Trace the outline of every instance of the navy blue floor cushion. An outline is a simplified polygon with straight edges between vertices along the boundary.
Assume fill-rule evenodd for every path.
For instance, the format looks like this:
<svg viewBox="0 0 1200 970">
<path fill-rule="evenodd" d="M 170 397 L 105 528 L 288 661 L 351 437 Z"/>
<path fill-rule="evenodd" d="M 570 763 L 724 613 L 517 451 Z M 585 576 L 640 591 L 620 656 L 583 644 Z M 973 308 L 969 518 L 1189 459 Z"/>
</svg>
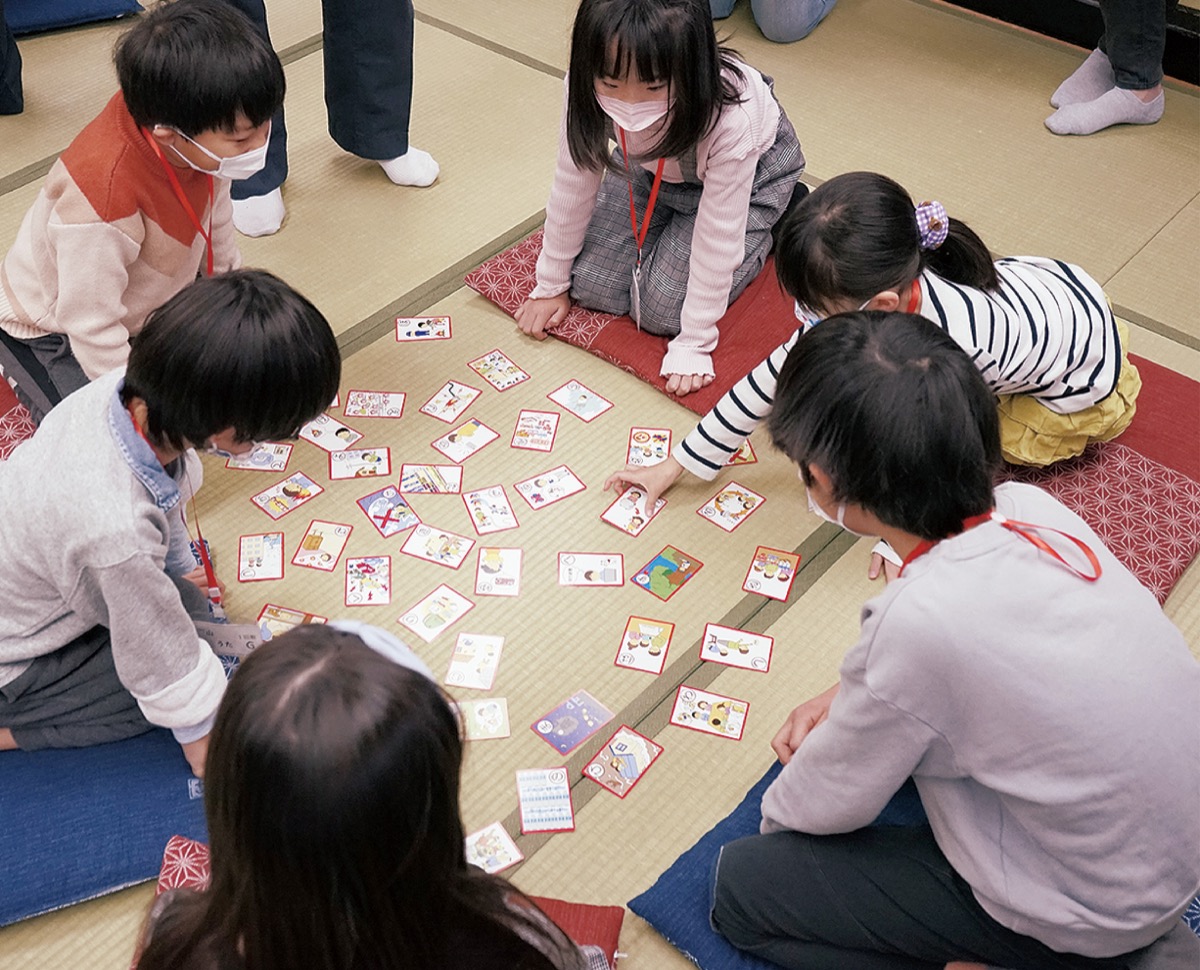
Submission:
<svg viewBox="0 0 1200 970">
<path fill-rule="evenodd" d="M 115 18 L 142 11 L 141 6 L 134 0 L 5 0 L 4 7 L 5 18 L 11 30 L 17 35 Z"/>
</svg>

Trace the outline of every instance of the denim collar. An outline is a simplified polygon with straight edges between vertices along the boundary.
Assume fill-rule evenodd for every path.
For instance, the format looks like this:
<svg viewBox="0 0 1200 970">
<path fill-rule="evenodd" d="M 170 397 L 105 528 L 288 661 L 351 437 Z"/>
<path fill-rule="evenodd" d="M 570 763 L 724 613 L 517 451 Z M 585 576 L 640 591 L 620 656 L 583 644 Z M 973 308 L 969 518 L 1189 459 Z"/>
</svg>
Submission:
<svg viewBox="0 0 1200 970">
<path fill-rule="evenodd" d="M 181 498 L 177 482 L 164 468 L 149 445 L 138 432 L 129 413 L 121 401 L 120 394 L 125 382 L 123 378 L 117 384 L 111 399 L 108 420 L 114 441 L 132 472 L 150 493 L 155 503 L 165 513 L 176 506 Z"/>
</svg>

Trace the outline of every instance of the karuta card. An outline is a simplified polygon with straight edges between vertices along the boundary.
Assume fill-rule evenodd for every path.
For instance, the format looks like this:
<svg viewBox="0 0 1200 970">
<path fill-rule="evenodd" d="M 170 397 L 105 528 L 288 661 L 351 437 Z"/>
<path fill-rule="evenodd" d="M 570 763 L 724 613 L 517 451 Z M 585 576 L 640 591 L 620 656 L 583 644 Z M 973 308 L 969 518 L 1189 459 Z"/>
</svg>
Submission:
<svg viewBox="0 0 1200 970">
<path fill-rule="evenodd" d="M 437 529 L 427 524 L 419 524 L 411 533 L 401 548 L 401 553 L 454 569 L 459 568 L 475 544 L 475 540 L 447 531 Z"/>
<path fill-rule="evenodd" d="M 513 597 L 519 595 L 522 559 L 522 549 L 516 548 L 480 547 L 478 555 L 475 589 L 477 595 Z"/>
<path fill-rule="evenodd" d="M 299 432 L 299 437 L 328 452 L 340 451 L 350 447 L 364 436 L 361 433 L 339 422 L 327 414 L 323 414 L 304 425 Z"/>
<path fill-rule="evenodd" d="M 348 558 L 345 565 L 346 572 L 345 605 L 352 606 L 386 605 L 391 601 L 391 556 L 370 556 L 370 557 Z"/>
<path fill-rule="evenodd" d="M 621 642 L 614 665 L 658 675 L 662 672 L 675 628 L 674 624 L 660 620 L 637 616 L 630 616 L 623 633 Z"/>
<path fill-rule="evenodd" d="M 396 328 L 395 333 L 397 342 L 412 342 L 451 339 L 452 335 L 451 316 L 428 316 L 426 317 L 397 317 L 395 321 Z"/>
<path fill-rule="evenodd" d="M 667 546 L 654 558 L 634 574 L 632 581 L 663 601 L 668 600 L 699 571 L 703 563 L 673 546 Z"/>
<path fill-rule="evenodd" d="M 619 554 L 597 553 L 560 552 L 558 556 L 558 577 L 559 585 L 568 586 L 621 586 L 624 581 L 623 556 Z"/>
<path fill-rule="evenodd" d="M 301 472 L 297 472 L 284 480 L 253 496 L 250 500 L 273 519 L 277 520 L 322 492 L 323 488 Z"/>
<path fill-rule="evenodd" d="M 484 740 L 510 737 L 511 731 L 506 698 L 488 698 L 477 700 L 464 700 L 457 703 L 463 727 L 463 735 L 466 740 Z"/>
<path fill-rule="evenodd" d="M 502 352 L 497 349 L 468 362 L 468 367 L 499 391 L 504 391 L 530 379 L 530 375 L 524 371 Z"/>
<path fill-rule="evenodd" d="M 537 510 L 585 489 L 584 483 L 565 465 L 560 465 L 529 479 L 516 483 L 514 487 L 532 509 Z"/>
<path fill-rule="evenodd" d="M 431 446 L 456 463 L 461 463 L 485 446 L 498 438 L 499 434 L 477 419 L 470 419 L 462 425 L 433 442 Z"/>
<path fill-rule="evenodd" d="M 516 782 L 522 833 L 572 831 L 575 826 L 567 768 L 521 770 L 516 772 Z"/>
<path fill-rule="evenodd" d="M 464 845 L 467 864 L 475 866 L 490 874 L 498 873 L 522 861 L 524 856 L 498 820 L 476 832 L 466 836 Z"/>
<path fill-rule="evenodd" d="M 749 706 L 748 702 L 683 685 L 678 689 L 671 716 L 671 724 L 735 740 L 741 739 Z"/>
<path fill-rule="evenodd" d="M 744 591 L 755 593 L 779 600 L 787 600 L 800 560 L 799 554 L 758 546 L 756 550 L 742 587 Z"/>
<path fill-rule="evenodd" d="M 463 473 L 462 467 L 455 465 L 438 465 L 402 464 L 398 490 L 403 493 L 424 493 L 437 494 L 461 492 Z"/>
<path fill-rule="evenodd" d="M 519 413 L 510 445 L 513 448 L 547 452 L 552 450 L 561 414 L 554 412 L 523 409 Z"/>
<path fill-rule="evenodd" d="M 502 486 L 497 485 L 462 494 L 462 498 L 466 506 L 476 532 L 481 536 L 518 527 L 519 523 Z"/>
<path fill-rule="evenodd" d="M 540 737 L 561 753 L 566 754 L 603 728 L 615 715 L 586 690 L 579 690 L 533 723 L 530 728 Z"/>
<path fill-rule="evenodd" d="M 601 520 L 633 536 L 638 536 L 666 504 L 666 500 L 660 498 L 656 500 L 652 510 L 647 511 L 646 496 L 643 490 L 636 486 L 630 486 L 606 509 L 601 514 Z"/>
<path fill-rule="evenodd" d="M 490 690 L 496 677 L 504 642 L 504 636 L 463 633 L 458 636 L 445 679 L 446 685 L 481 690 Z"/>
<path fill-rule="evenodd" d="M 724 487 L 706 503 L 697 510 L 700 515 L 726 531 L 731 532 L 740 525 L 765 501 L 764 497 L 735 482 Z"/>
<path fill-rule="evenodd" d="M 390 449 L 385 447 L 373 449 L 349 449 L 330 453 L 329 458 L 330 476 L 331 480 L 340 480 L 373 477 L 388 477 L 391 473 Z"/>
<path fill-rule="evenodd" d="M 757 458 L 752 445 L 747 438 L 725 464 L 732 466 L 757 463 Z"/>
<path fill-rule="evenodd" d="M 768 672 L 774 642 L 772 637 L 710 623 L 705 626 L 700 653 L 701 660 L 762 672 Z"/>
<path fill-rule="evenodd" d="M 662 747 L 626 725 L 622 725 L 583 769 L 583 774 L 623 799 L 662 752 Z"/>
<path fill-rule="evenodd" d="M 262 640 L 266 641 L 298 626 L 313 623 L 327 623 L 326 617 L 269 603 L 266 603 L 256 619 Z"/>
<path fill-rule="evenodd" d="M 226 462 L 226 467 L 231 469 L 256 471 L 279 472 L 285 470 L 293 449 L 293 445 L 280 443 L 262 443 L 255 450 L 245 455 L 229 458 Z"/>
<path fill-rule="evenodd" d="M 348 417 L 382 418 L 397 419 L 402 416 L 406 395 L 401 392 L 373 391 L 368 390 L 350 390 L 342 413 Z"/>
<path fill-rule="evenodd" d="M 312 520 L 292 560 L 293 565 L 325 571 L 333 571 L 352 530 L 350 525 L 319 520 Z"/>
<path fill-rule="evenodd" d="M 238 582 L 248 582 L 281 579 L 284 574 L 283 547 L 283 532 L 275 532 L 264 534 L 244 535 L 239 538 L 238 569 Z"/>
<path fill-rule="evenodd" d="M 482 390 L 449 379 L 419 410 L 423 413 L 443 422 L 451 423 L 461 416 L 474 400 L 482 394 Z"/>
<path fill-rule="evenodd" d="M 641 466 L 651 466 L 664 461 L 670 454 L 672 433 L 669 429 L 641 427 L 632 427 L 630 433 L 626 460 L 628 465 Z"/>
<path fill-rule="evenodd" d="M 589 422 L 612 407 L 612 403 L 581 383 L 571 380 L 546 396 L 584 421 Z"/>
<path fill-rule="evenodd" d="M 358 499 L 357 503 L 367 517 L 385 539 L 420 523 L 418 517 L 395 487 L 387 486 Z"/>
<path fill-rule="evenodd" d="M 442 583 L 435 589 L 401 616 L 398 621 L 402 625 L 428 643 L 472 608 L 474 604 L 456 591 Z"/>
</svg>

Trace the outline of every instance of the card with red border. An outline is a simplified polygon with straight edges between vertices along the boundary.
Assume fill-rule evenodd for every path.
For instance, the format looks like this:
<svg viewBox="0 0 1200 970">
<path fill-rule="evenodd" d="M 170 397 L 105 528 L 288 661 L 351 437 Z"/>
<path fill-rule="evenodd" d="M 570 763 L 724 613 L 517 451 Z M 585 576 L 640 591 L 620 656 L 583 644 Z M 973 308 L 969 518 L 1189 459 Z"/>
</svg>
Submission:
<svg viewBox="0 0 1200 970">
<path fill-rule="evenodd" d="M 361 433 L 337 421 L 328 414 L 323 413 L 307 423 L 300 429 L 298 436 L 327 452 L 340 451 L 350 447 L 364 436 Z"/>
<path fill-rule="evenodd" d="M 293 565 L 329 572 L 334 570 L 353 528 L 351 525 L 312 519 L 291 561 Z"/>
<path fill-rule="evenodd" d="M 764 497 L 735 482 L 732 482 L 722 488 L 707 502 L 697 510 L 698 514 L 727 532 L 731 532 L 739 526 L 766 501 Z"/>
<path fill-rule="evenodd" d="M 370 477 L 388 477 L 391 473 L 390 449 L 386 447 L 367 449 L 349 449 L 330 453 L 329 458 L 330 479 L 334 481 Z"/>
<path fill-rule="evenodd" d="M 248 582 L 282 579 L 284 575 L 283 532 L 244 535 L 239 538 L 238 569 L 238 582 Z"/>
<path fill-rule="evenodd" d="M 757 463 L 758 460 L 751 442 L 747 438 L 725 464 L 732 466 Z"/>
<path fill-rule="evenodd" d="M 443 494 L 461 492 L 463 471 L 459 465 L 431 465 L 406 463 L 401 465 L 399 492 L 408 494 L 415 493 Z"/>
<path fill-rule="evenodd" d="M 462 498 L 478 535 L 484 535 L 516 528 L 520 525 L 502 485 L 496 485 L 462 494 Z"/>
<path fill-rule="evenodd" d="M 639 486 L 630 486 L 601 513 L 601 520 L 635 537 L 640 535 L 655 516 L 659 513 L 666 503 L 665 499 L 657 499 L 652 510 L 648 512 L 646 506 L 646 497 L 644 492 Z"/>
<path fill-rule="evenodd" d="M 663 671 L 675 628 L 674 624 L 666 621 L 633 615 L 628 619 L 614 665 L 657 675 Z"/>
<path fill-rule="evenodd" d="M 566 754 L 598 732 L 614 718 L 613 713 L 586 690 L 579 690 L 557 705 L 531 725 L 531 730 L 561 753 Z"/>
<path fill-rule="evenodd" d="M 458 569 L 475 544 L 476 540 L 422 523 L 413 530 L 401 548 L 401 552 L 407 555 L 454 569 Z"/>
<path fill-rule="evenodd" d="M 370 556 L 369 557 L 347 558 L 345 565 L 346 577 L 344 602 L 346 606 L 369 606 L 386 605 L 390 603 L 392 581 L 391 576 L 391 556 Z"/>
<path fill-rule="evenodd" d="M 668 600 L 703 567 L 703 562 L 673 546 L 666 546 L 662 551 L 636 573 L 632 576 L 632 581 L 663 601 Z"/>
<path fill-rule="evenodd" d="M 523 409 L 519 412 L 510 447 L 520 449 L 548 452 L 552 450 L 561 414 L 556 412 Z"/>
<path fill-rule="evenodd" d="M 327 623 L 329 618 L 322 616 L 274 604 L 266 603 L 256 619 L 264 642 L 297 626 L 313 623 Z"/>
<path fill-rule="evenodd" d="M 800 561 L 798 554 L 761 546 L 757 546 L 742 587 L 744 591 L 758 594 L 779 600 L 786 600 L 790 592 Z"/>
<path fill-rule="evenodd" d="M 402 417 L 406 396 L 404 392 L 398 392 L 363 390 L 349 390 L 343 412 L 344 416 L 353 417 L 396 419 Z"/>
<path fill-rule="evenodd" d="M 479 690 L 490 690 L 494 684 L 505 640 L 504 636 L 467 633 L 459 633 L 451 656 L 444 682 L 450 686 Z"/>
<path fill-rule="evenodd" d="M 441 584 L 402 615 L 397 621 L 427 643 L 431 642 L 442 632 L 473 608 L 475 604 L 447 585 Z"/>
<path fill-rule="evenodd" d="M 513 362 L 508 356 L 497 348 L 488 353 L 468 362 L 467 366 L 497 390 L 502 392 L 530 379 L 530 375 Z"/>
<path fill-rule="evenodd" d="M 626 459 L 627 464 L 637 466 L 651 466 L 662 462 L 670 455 L 672 435 L 671 429 L 661 428 L 639 427 L 631 427 Z"/>
<path fill-rule="evenodd" d="M 584 775 L 619 797 L 624 798 L 644 775 L 646 771 L 663 751 L 663 747 L 623 724 L 609 739 L 582 771 Z"/>
<path fill-rule="evenodd" d="M 769 670 L 774 641 L 773 637 L 711 623 L 705 626 L 700 653 L 701 660 L 764 673 Z"/>
<path fill-rule="evenodd" d="M 525 858 L 500 822 L 496 821 L 476 832 L 465 836 L 465 847 L 466 861 L 490 874 L 499 873 L 521 861 Z"/>
<path fill-rule="evenodd" d="M 251 497 L 251 501 L 273 519 L 277 520 L 323 492 L 323 488 L 302 472 L 298 472 Z"/>
<path fill-rule="evenodd" d="M 499 434 L 477 419 L 470 419 L 459 427 L 432 442 L 432 447 L 458 465 L 498 438 Z"/>
<path fill-rule="evenodd" d="M 613 407 L 613 403 L 579 382 L 572 380 L 547 395 L 548 398 L 585 422 L 589 422 Z"/>
<path fill-rule="evenodd" d="M 568 773 L 565 767 L 521 770 L 516 772 L 516 782 L 522 833 L 574 831 L 575 825 Z"/>
<path fill-rule="evenodd" d="M 446 423 L 454 423 L 482 393 L 482 390 L 449 379 L 433 396 L 420 407 L 420 412 Z"/>
<path fill-rule="evenodd" d="M 531 508 L 535 511 L 586 489 L 586 485 L 565 465 L 560 465 L 523 481 L 515 483 L 514 487 Z"/>
<path fill-rule="evenodd" d="M 262 443 L 253 451 L 248 454 L 234 457 L 227 459 L 225 467 L 237 470 L 280 472 L 285 470 L 289 461 L 293 448 L 292 444 L 278 443 Z"/>
<path fill-rule="evenodd" d="M 622 586 L 624 581 L 623 558 L 622 554 L 601 553 L 559 552 L 558 557 L 558 577 L 559 585 L 568 586 Z"/>
<path fill-rule="evenodd" d="M 678 688 L 671 716 L 670 723 L 682 727 L 734 740 L 741 740 L 749 707 L 748 702 L 684 685 Z"/>
<path fill-rule="evenodd" d="M 399 342 L 412 342 L 451 339 L 452 335 L 452 324 L 450 316 L 427 316 L 423 317 L 396 317 L 395 322 L 395 339 Z"/>
<path fill-rule="evenodd" d="M 475 586 L 475 591 L 477 595 L 512 597 L 519 596 L 523 550 L 519 548 L 480 547 L 478 557 Z"/>
<path fill-rule="evenodd" d="M 357 499 L 357 504 L 383 537 L 388 538 L 410 528 L 419 523 L 419 517 L 394 486 L 387 486 Z"/>
</svg>

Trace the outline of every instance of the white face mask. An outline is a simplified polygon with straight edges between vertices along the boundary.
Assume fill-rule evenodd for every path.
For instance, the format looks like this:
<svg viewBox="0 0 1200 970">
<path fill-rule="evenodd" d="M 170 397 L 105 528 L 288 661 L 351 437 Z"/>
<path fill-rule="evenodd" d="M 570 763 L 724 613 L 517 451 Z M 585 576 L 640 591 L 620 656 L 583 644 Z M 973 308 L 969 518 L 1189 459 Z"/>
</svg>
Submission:
<svg viewBox="0 0 1200 970">
<path fill-rule="evenodd" d="M 603 110 L 615 123 L 628 132 L 638 132 L 647 129 L 665 117 L 673 106 L 673 100 L 656 100 L 632 103 L 596 93 L 597 100 Z"/>
<path fill-rule="evenodd" d="M 868 535 L 851 529 L 845 525 L 844 518 L 846 507 L 846 503 L 839 503 L 835 517 L 831 517 L 819 504 L 814 501 L 806 486 L 806 496 L 809 510 L 820 518 L 837 526 L 854 535 L 862 537 Z"/>
<path fill-rule="evenodd" d="M 803 332 L 806 332 L 810 330 L 822 321 L 825 317 L 800 304 L 798 300 L 794 300 L 794 314 L 796 318 L 802 325 Z M 873 298 L 870 298 L 857 308 L 856 312 L 862 311 L 866 308 Z"/>
<path fill-rule="evenodd" d="M 260 447 L 264 442 L 255 441 L 249 442 L 252 446 L 250 450 L 235 454 L 214 444 L 211 440 L 201 449 L 203 453 L 227 460 L 237 458 L 246 458 Z"/>
<path fill-rule="evenodd" d="M 172 149 L 191 167 L 203 173 L 231 180 L 242 180 L 252 177 L 264 168 L 270 136 L 270 125 L 268 124 L 266 141 L 260 147 L 238 155 L 224 158 L 217 156 L 178 129 L 172 129 L 206 156 L 217 163 L 217 168 L 213 170 L 204 169 L 192 162 L 176 149 Z"/>
</svg>

